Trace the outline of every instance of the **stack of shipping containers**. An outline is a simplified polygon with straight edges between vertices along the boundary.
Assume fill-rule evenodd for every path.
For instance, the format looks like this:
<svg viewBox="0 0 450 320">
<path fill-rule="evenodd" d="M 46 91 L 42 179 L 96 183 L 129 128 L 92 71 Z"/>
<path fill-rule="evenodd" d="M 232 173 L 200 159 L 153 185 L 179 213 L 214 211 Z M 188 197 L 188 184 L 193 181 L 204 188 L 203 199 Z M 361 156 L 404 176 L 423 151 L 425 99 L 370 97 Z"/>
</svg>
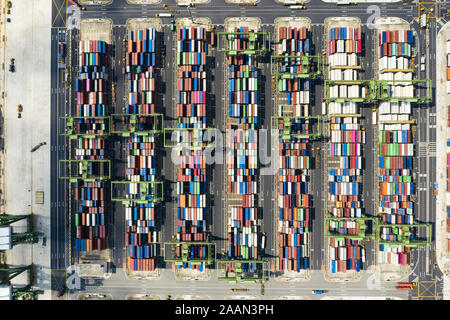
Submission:
<svg viewBox="0 0 450 320">
<path fill-rule="evenodd" d="M 309 108 L 310 80 L 296 77 L 288 79 L 278 78 L 278 87 L 279 97 L 286 97 L 286 104 L 278 105 L 278 116 L 292 115 L 289 136 L 285 136 L 284 119 L 279 120 L 279 147 L 280 167 L 278 175 L 278 197 L 279 219 L 278 223 L 279 243 L 279 257 L 278 270 L 299 272 L 309 268 L 310 224 L 310 214 L 308 188 L 310 161 L 308 147 L 309 139 L 303 139 L 290 135 L 309 134 L 309 118 L 294 118 L 301 116 L 309 116 Z M 278 32 L 281 43 L 281 55 L 302 57 L 301 56 L 310 54 L 310 31 L 305 27 L 298 28 L 294 27 L 280 27 Z M 300 58 L 283 58 L 277 65 L 279 73 L 300 73 L 302 66 Z"/>
<path fill-rule="evenodd" d="M 446 92 L 448 98 L 450 94 L 450 28 L 446 30 Z M 446 188 L 448 194 L 450 191 L 449 182 L 450 184 L 450 105 L 446 107 L 448 111 L 447 132 L 447 179 Z M 450 207 L 447 202 L 447 236 L 448 240 L 447 247 L 448 252 L 450 252 Z"/>
<path fill-rule="evenodd" d="M 178 121 L 177 128 L 184 129 L 205 129 L 207 125 L 207 83 L 208 79 L 207 62 L 208 49 L 209 43 L 213 44 L 214 33 L 207 33 L 206 28 L 202 27 L 191 28 L 183 27 L 177 29 L 177 99 L 176 112 Z M 203 149 L 182 149 L 177 151 L 180 162 L 177 167 L 177 240 L 184 242 L 207 242 L 207 229 L 206 222 L 207 212 L 206 208 L 207 196 L 207 169 Z M 179 143 L 190 143 L 202 141 L 204 130 L 179 130 L 177 137 Z M 189 246 L 189 259 L 206 259 L 208 254 L 208 248 L 205 244 Z M 191 264 L 186 262 L 178 268 L 188 268 L 203 271 L 205 263 L 197 264 Z M 181 246 L 177 246 L 176 258 L 181 258 L 182 253 Z"/>
<path fill-rule="evenodd" d="M 227 55 L 228 87 L 228 122 L 226 134 L 227 152 L 227 198 L 236 197 L 240 203 L 235 206 L 228 206 L 228 258 L 240 260 L 255 260 L 259 258 L 258 245 L 258 234 L 259 230 L 258 215 L 258 157 L 257 153 L 258 141 L 258 134 L 257 130 L 259 123 L 258 112 L 259 76 L 258 59 L 256 55 L 239 52 L 235 55 Z M 227 39 L 230 49 L 235 50 L 249 49 L 249 34 L 230 34 Z M 252 272 L 256 271 L 257 266 L 253 263 L 244 263 L 241 270 Z M 248 27 L 235 28 L 235 32 L 250 32 Z M 228 271 L 233 271 L 234 266 L 230 263 L 227 267 Z"/>
<path fill-rule="evenodd" d="M 362 146 L 365 142 L 365 132 L 361 130 L 360 118 L 355 115 L 359 113 L 359 106 L 355 101 L 348 101 L 342 102 L 329 102 L 328 111 L 330 122 L 330 141 L 328 145 L 328 204 L 327 213 L 335 217 L 355 218 L 362 217 L 363 211 L 361 197 L 362 153 Z M 352 66 L 357 66 L 361 52 L 361 28 L 343 27 L 330 27 L 328 35 L 328 57 L 329 67 L 328 71 L 330 80 L 341 80 L 345 81 L 358 80 L 358 71 Z M 339 237 L 328 237 L 328 270 L 333 273 L 351 270 L 361 271 L 362 263 L 361 247 L 358 240 L 354 240 L 344 235 L 350 235 L 358 227 L 358 221 L 349 219 L 344 222 L 336 220 L 330 220 L 330 231 L 337 233 Z M 360 98 L 365 96 L 365 90 L 359 84 L 331 84 L 330 89 L 330 97 L 335 99 Z"/>
<path fill-rule="evenodd" d="M 131 115 L 147 115 L 156 113 L 156 83 L 157 79 L 156 60 L 156 29 L 128 30 L 128 37 L 126 59 L 126 66 L 122 69 L 128 80 L 128 102 L 125 108 L 125 113 Z M 141 185 L 136 183 L 126 184 L 127 198 L 131 200 L 125 207 L 126 228 L 125 243 L 127 247 L 127 269 L 133 271 L 155 271 L 158 252 L 158 233 L 156 221 L 157 207 L 150 197 L 145 203 L 136 203 L 131 199 L 139 199 Z M 153 133 L 142 134 L 138 132 L 152 129 L 155 119 L 151 116 L 138 117 L 138 124 L 137 133 L 133 133 L 125 140 L 126 152 L 126 180 L 135 182 L 142 181 L 155 182 L 157 177 L 155 150 L 156 139 Z"/>
<path fill-rule="evenodd" d="M 378 152 L 379 172 L 378 180 L 379 184 L 379 215 L 383 223 L 413 225 L 413 205 L 414 187 L 412 176 L 414 149 L 411 130 L 413 126 L 406 121 L 411 120 L 411 103 L 403 101 L 397 102 L 382 101 L 379 105 Z M 400 30 L 390 31 L 379 31 L 378 54 L 379 59 L 378 68 L 379 80 L 412 80 L 413 73 L 409 70 L 411 63 L 411 49 L 414 42 L 413 32 L 409 30 Z M 395 244 L 396 241 L 401 241 L 403 236 L 402 230 L 396 227 L 381 227 L 381 241 L 393 241 L 393 245 L 380 244 L 378 249 L 378 263 L 408 265 L 410 252 L 408 248 L 400 244 Z M 389 93 L 391 97 L 413 97 L 413 85 L 409 82 L 394 82 Z"/>
<path fill-rule="evenodd" d="M 109 47 L 105 41 L 79 41 L 79 76 L 75 83 L 77 94 L 76 116 L 86 116 L 92 118 L 84 118 L 76 119 L 76 132 L 82 135 L 78 137 L 75 149 L 75 160 L 105 160 L 106 139 L 95 135 L 106 133 L 105 119 L 96 117 L 109 116 L 107 93 L 107 87 L 109 67 Z M 90 181 L 78 180 L 74 185 L 74 198 L 77 203 L 75 217 L 76 232 L 75 249 L 78 252 L 106 249 L 106 201 L 108 197 L 108 184 L 103 180 Z M 95 167 L 94 163 L 89 163 L 90 170 Z"/>
</svg>

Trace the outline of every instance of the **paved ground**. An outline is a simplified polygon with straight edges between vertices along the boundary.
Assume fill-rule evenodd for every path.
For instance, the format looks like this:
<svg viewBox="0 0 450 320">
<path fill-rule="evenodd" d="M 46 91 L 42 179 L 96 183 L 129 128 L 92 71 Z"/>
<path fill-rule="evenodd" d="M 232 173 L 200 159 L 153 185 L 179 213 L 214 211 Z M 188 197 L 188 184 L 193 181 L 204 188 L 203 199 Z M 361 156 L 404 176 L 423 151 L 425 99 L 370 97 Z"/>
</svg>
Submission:
<svg viewBox="0 0 450 320">
<path fill-rule="evenodd" d="M 319 271 L 312 271 L 311 281 L 304 282 L 300 285 L 293 283 L 288 283 L 276 281 L 269 281 L 265 286 L 265 295 L 261 295 L 259 284 L 239 284 L 231 285 L 224 281 L 180 281 L 175 279 L 172 271 L 166 269 L 163 272 L 160 280 L 154 282 L 148 281 L 131 281 L 125 278 L 123 272 L 117 272 L 110 279 L 103 281 L 102 285 L 95 284 L 91 285 L 83 286 L 83 292 L 102 293 L 108 293 L 112 295 L 115 300 L 123 299 L 129 294 L 157 294 L 164 300 L 166 295 L 170 295 L 174 298 L 182 294 L 201 294 L 206 295 L 211 299 L 223 299 L 229 295 L 239 295 L 239 293 L 230 294 L 230 288 L 248 288 L 250 291 L 245 294 L 254 295 L 263 300 L 270 299 L 275 299 L 281 296 L 306 296 L 312 299 L 320 299 L 324 296 L 311 295 L 312 289 L 324 289 L 329 290 L 326 295 L 342 297 L 350 296 L 355 297 L 368 296 L 376 298 L 393 297 L 400 299 L 407 299 L 408 292 L 395 290 L 395 284 L 377 282 L 375 276 L 370 272 L 362 272 L 362 278 L 359 282 L 350 284 L 350 283 L 331 284 L 323 279 L 323 274 Z M 69 299 L 75 299 L 78 292 L 69 295 Z M 216 278 L 214 271 L 212 277 Z"/>
<path fill-rule="evenodd" d="M 10 58 L 15 58 L 16 73 L 6 72 L 6 98 L 5 107 L 2 112 L 4 117 L 4 136 L 5 146 L 4 181 L 5 213 L 15 215 L 33 213 L 35 231 L 46 233 L 48 240 L 46 246 L 42 246 L 42 239 L 36 245 L 19 245 L 13 248 L 7 263 L 15 266 L 28 265 L 33 261 L 36 272 L 36 285 L 45 291 L 43 298 L 50 298 L 50 236 L 50 161 L 50 129 L 49 125 L 51 85 L 50 58 L 49 52 L 51 43 L 50 30 L 50 2 L 42 0 L 38 0 L 30 4 L 18 1 L 14 3 L 10 13 L 11 22 L 6 27 L 6 36 L 5 69 L 8 69 Z M 26 222 L 22 221 L 13 225 L 14 232 L 26 232 Z M 35 191 L 44 191 L 44 204 L 35 204 Z M 13 280 L 13 283 L 24 284 L 26 280 L 26 273 Z M 33 153 L 29 151 L 43 140 L 48 143 Z M 18 120 L 16 107 L 20 103 L 23 107 L 22 118 Z M 22 23 L 29 20 L 32 26 Z"/>
<path fill-rule="evenodd" d="M 358 16 L 363 23 L 363 30 L 368 37 L 366 43 L 366 56 L 362 64 L 366 71 L 362 78 L 372 77 L 370 40 L 373 35 L 367 24 L 371 15 L 367 10 L 368 5 L 330 8 L 320 2 L 308 5 L 308 11 L 294 11 L 268 0 L 263 0 L 255 7 L 243 7 L 228 5 L 221 1 L 197 6 L 190 10 L 177 8 L 181 13 L 176 17 L 199 16 L 209 16 L 214 24 L 223 24 L 224 19 L 229 16 L 257 16 L 261 18 L 264 30 L 273 31 L 270 25 L 276 16 L 308 16 L 313 22 L 313 41 L 320 47 L 320 40 L 323 33 L 323 19 L 331 14 L 335 15 Z M 418 182 L 417 220 L 425 222 L 434 222 L 434 204 L 431 198 L 430 189 L 435 178 L 433 172 L 426 174 L 434 165 L 434 156 L 422 153 L 427 143 L 435 141 L 436 137 L 433 115 L 434 107 L 425 106 L 415 109 L 415 117 L 419 122 L 419 127 L 416 133 L 416 140 L 420 142 L 416 147 L 419 157 L 418 161 L 419 175 L 423 182 Z M 115 25 L 113 42 L 120 44 L 125 22 L 129 17 L 151 17 L 154 13 L 162 11 L 160 7 L 147 5 L 137 6 L 129 5 L 123 1 L 114 1 L 110 6 L 92 6 L 82 13 L 82 17 L 107 17 L 112 19 Z M 311 172 L 313 201 L 315 206 L 312 237 L 312 268 L 318 271 L 323 263 L 323 253 L 322 214 L 324 182 L 319 169 Z M 118 271 L 111 279 L 111 288 L 106 280 L 103 287 L 92 289 L 97 291 L 110 290 L 116 300 L 125 292 L 135 293 L 131 287 L 117 288 L 118 283 L 125 284 L 119 280 L 122 276 L 121 264 L 123 257 L 122 240 L 116 236 L 115 240 L 114 261 Z M 221 175 L 215 173 L 213 181 L 214 199 L 213 222 L 211 227 L 213 235 L 219 239 L 223 237 L 223 221 L 219 218 L 224 216 L 221 199 L 217 195 L 223 194 L 223 183 Z M 422 250 L 420 259 L 413 257 L 415 264 L 411 277 L 419 276 L 424 279 L 433 278 L 434 274 L 430 257 L 433 248 Z M 411 22 L 413 27 L 418 31 L 418 24 L 412 20 L 416 13 L 416 8 L 411 5 L 390 5 L 382 4 L 379 9 L 382 15 L 400 16 Z M 166 201 L 162 221 L 162 237 L 165 241 L 169 240 L 174 231 L 174 204 Z M 429 46 L 426 51 L 427 59 L 427 72 L 419 76 L 434 78 L 434 42 L 437 26 L 433 19 L 431 23 Z M 213 88 L 215 103 L 211 103 L 211 107 L 215 109 L 215 126 L 223 128 L 222 108 L 224 107 L 223 96 L 223 86 L 214 84 Z M 174 106 L 170 94 L 173 90 L 174 72 L 165 72 L 163 81 L 165 82 L 165 105 L 166 118 L 173 117 Z M 164 295 L 163 286 L 174 287 L 183 285 L 172 284 L 172 270 L 166 269 L 161 280 L 161 288 L 145 284 L 137 285 L 147 290 L 154 289 Z M 311 289 L 320 285 L 331 290 L 337 290 L 343 294 L 347 290 L 345 286 L 323 283 L 322 276 L 316 274 L 310 282 Z M 167 49 L 166 64 L 173 63 L 172 36 L 166 24 L 164 38 Z M 123 228 L 120 224 L 123 216 L 123 206 L 115 205 L 114 230 L 116 235 L 122 233 Z M 216 66 L 214 73 L 216 81 L 223 79 L 223 54 L 216 54 Z M 219 297 L 225 294 L 228 284 L 219 285 L 216 281 L 210 281 L 201 286 L 217 286 L 222 289 L 211 289 L 211 295 Z M 173 164 L 166 160 L 163 166 L 163 175 L 166 180 L 175 181 Z M 364 153 L 371 153 L 373 127 L 366 125 L 367 138 Z M 276 216 L 264 213 L 263 230 L 271 230 Z M 265 288 L 269 298 L 277 295 L 277 284 L 271 280 Z M 313 114 L 320 113 L 320 97 L 323 87 L 316 85 L 316 105 Z M 265 118 L 263 126 L 267 126 L 271 114 L 270 105 L 272 100 L 266 98 Z M 368 191 L 373 185 L 373 178 L 364 174 L 363 189 Z M 375 201 L 367 191 L 363 196 L 365 208 L 370 208 Z M 372 157 L 366 157 L 366 172 L 370 172 L 376 163 Z M 57 222 L 53 233 L 65 234 L 63 221 Z M 425 37 L 422 32 L 417 44 L 419 51 L 427 46 Z M 62 115 L 63 109 L 55 106 L 56 102 L 52 102 L 52 115 Z M 269 192 L 264 198 L 264 209 L 270 205 L 271 197 Z M 370 124 L 370 109 L 363 109 L 363 115 Z M 364 289 L 349 289 L 349 292 L 359 295 L 363 294 Z M 171 195 L 170 188 L 175 184 L 168 182 L 165 186 L 167 195 Z M 369 253 L 367 266 L 374 263 L 374 255 Z M 261 181 L 265 184 L 271 183 L 272 177 L 263 177 Z M 213 172 L 223 172 L 222 165 L 216 165 Z M 225 245 L 218 240 L 217 246 L 218 252 Z M 325 149 L 322 145 L 321 167 L 323 163 Z M 51 140 L 58 151 L 59 140 Z M 55 203 L 61 200 L 61 195 L 54 195 Z M 174 1 L 165 1 L 169 6 L 175 7 Z M 266 93 L 270 91 L 269 81 L 266 81 Z M 359 288 L 364 280 L 351 286 Z M 53 209 L 52 215 L 58 215 L 59 209 Z M 64 259 L 59 258 L 58 265 L 64 265 Z M 55 57 L 55 42 L 52 46 L 53 57 Z M 269 244 L 266 253 L 270 254 L 272 250 Z M 188 283 L 190 290 L 198 290 L 192 288 L 194 284 Z M 305 289 L 305 294 L 310 296 L 310 289 Z M 170 150 L 167 150 L 166 159 L 170 158 Z M 63 153 L 57 152 L 59 158 L 64 158 Z M 376 294 L 383 295 L 389 293 L 381 291 Z M 263 73 L 268 75 L 270 71 L 266 68 Z M 369 244 L 368 252 L 374 252 Z M 167 24 L 169 19 L 163 19 L 163 23 Z M 116 54 L 115 61 L 121 61 Z M 56 36 L 56 31 L 52 31 L 52 36 Z M 60 247 L 56 256 L 62 252 Z M 269 290 L 274 285 L 273 293 Z M 52 173 L 56 169 L 52 166 Z M 118 98 L 121 92 L 117 91 Z"/>
<path fill-rule="evenodd" d="M 437 202 L 436 237 L 436 251 L 438 263 L 441 269 L 448 274 L 450 267 L 450 256 L 448 251 L 447 228 L 447 174 L 447 147 L 437 148 L 437 163 L 436 168 L 439 190 Z M 437 113 L 436 117 L 437 121 L 437 146 L 445 146 L 447 138 L 447 129 L 448 107 L 450 104 L 450 97 L 446 91 L 446 31 L 450 26 L 449 22 L 440 30 L 437 42 L 437 46 L 436 50 L 437 58 L 437 88 L 436 92 L 437 102 Z"/>
</svg>

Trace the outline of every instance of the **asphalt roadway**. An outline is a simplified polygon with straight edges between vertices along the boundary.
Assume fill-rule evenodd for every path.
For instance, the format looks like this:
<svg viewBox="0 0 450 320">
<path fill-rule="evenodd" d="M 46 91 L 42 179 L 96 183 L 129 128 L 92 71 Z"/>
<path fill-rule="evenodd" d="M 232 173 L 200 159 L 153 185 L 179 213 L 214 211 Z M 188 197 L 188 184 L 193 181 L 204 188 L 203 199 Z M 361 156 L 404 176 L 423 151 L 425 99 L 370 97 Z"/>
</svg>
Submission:
<svg viewBox="0 0 450 320">
<path fill-rule="evenodd" d="M 66 260 L 67 256 L 66 245 L 69 240 L 66 225 L 67 216 L 66 212 L 68 196 L 66 189 L 67 185 L 65 181 L 58 179 L 58 163 L 59 159 L 65 159 L 66 155 L 66 146 L 64 137 L 58 134 L 59 117 L 68 113 L 69 104 L 67 103 L 68 95 L 68 91 L 63 83 L 64 70 L 65 66 L 59 63 L 57 58 L 58 46 L 58 41 L 66 41 L 66 32 L 62 30 L 52 29 L 52 59 L 51 70 L 52 74 L 51 81 L 51 106 L 52 110 L 51 115 L 51 177 L 52 181 L 51 186 L 51 234 L 49 243 L 51 247 L 51 269 L 54 270 L 66 269 L 67 262 Z M 55 281 L 52 281 L 52 290 L 59 290 L 54 285 Z"/>
<path fill-rule="evenodd" d="M 366 55 L 363 59 L 363 78 L 373 78 L 373 71 L 371 65 L 373 31 L 367 28 L 368 19 L 372 13 L 367 11 L 369 4 L 340 7 L 322 2 L 315 2 L 307 5 L 308 10 L 304 11 L 291 10 L 271 0 L 261 0 L 256 7 L 240 7 L 236 5 L 226 4 L 223 0 L 197 6 L 188 10 L 184 7 L 177 7 L 174 0 L 163 2 L 181 12 L 174 17 L 209 17 L 216 26 L 216 31 L 220 31 L 226 17 L 237 16 L 260 17 L 264 29 L 273 32 L 273 20 L 279 16 L 305 16 L 311 19 L 313 26 L 313 43 L 320 49 L 324 33 L 323 22 L 327 16 L 355 16 L 360 17 L 366 37 Z M 65 183 L 57 180 L 57 160 L 65 158 L 64 138 L 57 135 L 56 125 L 58 117 L 66 114 L 68 106 L 65 102 L 67 93 L 61 81 L 61 70 L 57 67 L 58 33 L 61 40 L 65 32 L 52 29 L 52 137 L 51 141 L 52 159 L 52 208 L 52 233 L 51 237 L 52 255 L 52 269 L 60 269 L 72 264 L 67 254 L 67 236 L 65 218 Z M 432 186 L 435 179 L 435 154 L 432 143 L 436 140 L 436 122 L 434 100 L 429 104 L 424 104 L 414 110 L 414 117 L 418 122 L 415 140 L 417 173 L 416 180 L 417 201 L 415 213 L 416 221 L 432 223 L 435 219 L 435 203 L 432 198 Z M 116 95 L 119 99 L 124 96 L 122 91 L 125 85 L 120 74 L 121 52 L 121 38 L 125 36 L 124 26 L 127 19 L 131 17 L 153 17 L 155 13 L 164 12 L 162 5 L 131 5 L 123 1 L 115 0 L 112 4 L 104 6 L 88 6 L 81 14 L 82 18 L 108 18 L 113 20 L 114 26 L 113 40 L 116 45 L 115 70 L 117 76 Z M 417 6 L 396 3 L 379 5 L 381 16 L 394 16 L 402 18 L 409 22 L 419 35 L 416 39 L 419 52 L 425 51 L 427 66 L 425 73 L 420 72 L 420 78 L 430 77 L 435 84 L 435 41 L 439 26 L 433 19 L 429 25 L 430 37 L 428 48 L 424 33 L 413 19 L 417 16 Z M 322 216 L 326 186 L 320 170 L 311 170 L 311 191 L 314 209 L 313 214 L 311 265 L 312 270 L 319 270 L 324 261 L 323 252 L 324 245 Z M 210 219 L 213 238 L 217 242 L 217 252 L 225 248 L 224 220 L 219 218 L 224 216 L 223 197 L 223 164 L 216 164 L 209 170 L 213 170 L 211 185 L 214 205 Z M 363 178 L 363 204 L 369 216 L 376 202 L 369 193 L 374 184 L 373 177 L 369 174 L 376 164 L 374 157 L 369 156 L 375 136 L 371 125 L 371 108 L 362 108 L 363 117 L 362 122 L 366 122 L 365 168 Z M 212 125 L 218 128 L 224 128 L 223 109 L 225 107 L 223 85 L 218 85 L 224 77 L 224 55 L 218 52 L 215 56 L 214 80 L 212 86 L 211 114 L 215 115 Z M 430 248 L 418 249 L 412 254 L 413 271 L 409 279 L 429 280 L 443 277 L 440 271 L 434 268 L 433 252 L 435 238 Z M 273 177 L 263 176 L 259 181 L 264 187 L 262 204 L 263 210 L 262 230 L 269 234 L 268 245 L 265 253 L 270 257 L 274 249 L 274 240 L 270 236 L 275 224 L 276 214 L 267 214 L 267 208 L 273 207 L 273 192 L 266 186 L 273 182 Z M 115 266 L 120 268 L 124 261 L 123 238 L 117 235 L 123 234 L 124 226 L 123 205 L 114 203 L 114 225 L 110 230 L 114 235 L 114 248 L 113 257 Z M 162 241 L 169 241 L 175 230 L 175 213 L 174 202 L 166 201 L 161 211 L 162 231 Z M 169 120 L 173 115 L 175 105 L 170 94 L 174 90 L 173 86 L 175 73 L 170 71 L 162 74 L 166 94 L 162 95 L 165 115 Z M 174 195 L 175 170 L 170 161 L 170 150 L 165 150 L 165 159 L 163 163 L 161 175 L 166 179 L 165 187 L 166 195 Z M 172 35 L 167 25 L 170 19 L 162 18 L 164 25 L 164 42 L 166 46 L 166 68 L 173 62 Z M 269 128 L 273 99 L 265 97 L 263 128 Z M 312 111 L 313 115 L 322 113 L 320 104 L 323 87 L 319 84 L 314 87 L 316 92 L 315 107 Z M 365 246 L 368 250 L 368 266 L 375 263 L 373 242 Z M 266 77 L 265 93 L 271 92 L 269 67 L 265 64 L 263 73 Z M 321 167 L 324 163 L 326 146 L 324 141 L 317 141 L 312 144 L 313 151 L 316 145 L 321 145 Z M 270 293 L 270 280 L 266 287 L 266 297 L 277 296 L 276 292 Z M 338 285 L 324 282 L 323 289 L 340 287 Z M 437 296 L 441 296 L 442 283 L 438 281 Z M 115 164 L 114 168 L 120 177 L 121 164 Z M 317 288 L 314 283 L 303 288 Z M 171 280 L 167 279 L 164 285 L 171 286 Z M 74 36 L 73 48 L 78 45 Z M 359 295 L 365 295 L 362 287 Z M 118 139 L 114 138 L 112 143 L 118 143 Z M 164 274 L 172 271 L 165 269 Z M 122 278 L 118 272 L 116 277 Z M 413 290 L 411 298 L 415 298 Z M 165 293 L 161 287 L 160 293 Z"/>
</svg>

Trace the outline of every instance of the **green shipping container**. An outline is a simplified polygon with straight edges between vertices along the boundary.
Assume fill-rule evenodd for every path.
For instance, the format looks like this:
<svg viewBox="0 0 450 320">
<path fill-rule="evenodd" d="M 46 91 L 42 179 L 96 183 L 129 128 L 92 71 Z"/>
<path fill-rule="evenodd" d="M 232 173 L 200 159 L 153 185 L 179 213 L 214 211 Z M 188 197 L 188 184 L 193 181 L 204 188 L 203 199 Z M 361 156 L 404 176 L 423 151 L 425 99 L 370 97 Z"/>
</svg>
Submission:
<svg viewBox="0 0 450 320">
<path fill-rule="evenodd" d="M 403 180 L 403 182 L 407 183 L 411 183 L 412 181 L 412 177 L 410 176 L 402 176 Z"/>
<path fill-rule="evenodd" d="M 385 161 L 385 167 L 386 169 L 390 169 L 391 168 L 390 163 L 390 157 L 384 157 Z"/>
</svg>

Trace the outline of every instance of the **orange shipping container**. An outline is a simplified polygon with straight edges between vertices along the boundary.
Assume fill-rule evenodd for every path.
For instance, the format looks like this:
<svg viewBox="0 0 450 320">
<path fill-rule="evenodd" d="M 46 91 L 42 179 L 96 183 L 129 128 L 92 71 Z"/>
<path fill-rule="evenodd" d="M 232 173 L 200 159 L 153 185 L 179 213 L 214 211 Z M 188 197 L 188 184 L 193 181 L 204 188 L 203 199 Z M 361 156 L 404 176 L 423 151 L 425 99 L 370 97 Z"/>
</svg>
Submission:
<svg viewBox="0 0 450 320">
<path fill-rule="evenodd" d="M 447 80 L 450 80 L 450 67 L 447 67 Z"/>
</svg>

